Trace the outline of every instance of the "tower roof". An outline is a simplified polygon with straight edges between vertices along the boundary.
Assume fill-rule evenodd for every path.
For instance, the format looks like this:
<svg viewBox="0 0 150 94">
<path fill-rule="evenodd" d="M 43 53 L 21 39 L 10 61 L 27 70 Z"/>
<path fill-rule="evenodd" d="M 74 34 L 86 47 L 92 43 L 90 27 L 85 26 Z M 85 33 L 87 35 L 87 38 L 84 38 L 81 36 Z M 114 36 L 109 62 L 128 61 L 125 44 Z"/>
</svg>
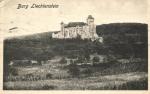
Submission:
<svg viewBox="0 0 150 94">
<path fill-rule="evenodd" d="M 88 15 L 88 19 L 95 19 L 91 16 L 93 15 Z"/>
<path fill-rule="evenodd" d="M 64 24 L 63 20 L 60 24 Z"/>
</svg>

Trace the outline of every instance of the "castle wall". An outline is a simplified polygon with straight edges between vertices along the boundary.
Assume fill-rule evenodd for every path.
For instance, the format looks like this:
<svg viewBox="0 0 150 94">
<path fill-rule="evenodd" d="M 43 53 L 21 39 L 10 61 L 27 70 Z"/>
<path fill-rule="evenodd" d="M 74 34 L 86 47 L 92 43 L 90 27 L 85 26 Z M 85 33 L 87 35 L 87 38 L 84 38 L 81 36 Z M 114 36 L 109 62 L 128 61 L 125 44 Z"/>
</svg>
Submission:
<svg viewBox="0 0 150 94">
<path fill-rule="evenodd" d="M 84 38 L 89 38 L 96 37 L 96 27 L 90 28 L 92 27 L 86 26 L 81 27 L 77 26 L 78 27 L 72 27 L 64 28 L 63 31 L 61 31 L 57 33 L 52 35 L 53 38 L 76 38 L 78 34 L 79 36 L 80 34 L 81 38 L 86 39 Z"/>
<path fill-rule="evenodd" d="M 83 40 L 84 39 L 89 38 L 93 40 L 98 39 L 100 39 L 100 41 L 103 41 L 102 38 L 98 37 L 97 33 L 96 32 L 96 25 L 94 23 L 94 18 L 88 18 L 87 20 L 87 24 L 86 24 L 82 26 L 78 26 L 78 25 L 74 27 L 67 27 L 67 24 L 61 23 L 61 31 L 55 34 L 54 32 L 52 35 L 52 37 L 55 38 L 63 38 L 61 39 L 66 38 L 76 38 L 79 34 Z"/>
</svg>

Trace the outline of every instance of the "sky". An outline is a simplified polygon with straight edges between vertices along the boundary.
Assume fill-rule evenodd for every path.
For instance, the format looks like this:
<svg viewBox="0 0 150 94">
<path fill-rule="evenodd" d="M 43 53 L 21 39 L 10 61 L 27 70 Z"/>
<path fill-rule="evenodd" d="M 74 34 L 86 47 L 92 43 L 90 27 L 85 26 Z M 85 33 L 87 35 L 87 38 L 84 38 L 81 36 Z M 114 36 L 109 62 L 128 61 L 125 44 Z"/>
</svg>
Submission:
<svg viewBox="0 0 150 94">
<path fill-rule="evenodd" d="M 0 23 L 1 27 L 0 30 L 7 34 L 9 36 L 15 36 L 15 33 L 8 33 L 9 28 L 18 27 L 20 31 L 16 33 L 16 35 L 20 35 L 37 33 L 44 32 L 52 31 L 56 31 L 60 30 L 60 22 L 63 21 L 64 23 L 73 22 L 86 22 L 86 19 L 88 15 L 92 15 L 95 19 L 95 24 L 97 25 L 111 23 L 135 22 L 142 23 L 147 23 L 147 9 L 148 5 L 147 4 L 147 0 L 0 0 L 0 17 Z M 35 3 L 36 4 L 56 4 L 60 6 L 57 8 L 38 8 L 30 9 L 32 8 L 24 9 L 17 9 L 18 4 L 26 4 L 30 6 Z"/>
</svg>

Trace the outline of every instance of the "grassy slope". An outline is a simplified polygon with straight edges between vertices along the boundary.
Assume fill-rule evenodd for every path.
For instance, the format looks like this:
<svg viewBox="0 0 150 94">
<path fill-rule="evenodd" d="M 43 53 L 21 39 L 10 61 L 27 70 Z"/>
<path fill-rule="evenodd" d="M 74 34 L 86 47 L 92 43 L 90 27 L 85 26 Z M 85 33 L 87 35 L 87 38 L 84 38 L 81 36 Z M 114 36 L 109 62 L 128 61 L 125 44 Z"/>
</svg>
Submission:
<svg viewBox="0 0 150 94">
<path fill-rule="evenodd" d="M 148 42 L 147 37 L 147 26 L 146 24 L 134 23 L 115 23 L 111 24 L 106 24 L 97 26 L 96 30 L 98 35 L 103 37 L 104 39 L 104 44 L 94 43 L 87 40 L 74 39 L 70 40 L 63 40 L 51 39 L 51 33 L 49 32 L 32 35 L 28 36 L 12 38 L 13 39 L 6 39 L 4 42 L 4 57 L 8 60 L 13 58 L 16 59 L 34 59 L 38 58 L 45 59 L 49 59 L 53 56 L 58 55 L 66 55 L 77 54 L 82 55 L 82 53 L 84 54 L 97 52 L 100 54 L 114 54 L 112 55 L 118 54 L 124 57 L 128 58 L 131 56 L 146 58 L 147 58 L 148 50 L 147 46 Z M 24 53 L 23 55 L 21 54 Z M 42 56 L 44 57 L 39 57 Z"/>
<path fill-rule="evenodd" d="M 61 56 L 80 56 L 78 57 L 83 56 L 87 54 L 91 54 L 96 52 L 100 54 L 110 55 L 111 54 L 115 56 L 124 57 L 122 58 L 138 57 L 147 59 L 148 50 L 147 45 L 147 26 L 146 24 L 134 23 L 115 23 L 111 24 L 106 24 L 97 26 L 97 34 L 104 37 L 104 44 L 101 44 L 96 42 L 92 42 L 88 40 L 73 39 L 69 40 L 51 39 L 51 33 L 49 32 L 43 33 L 27 36 L 22 37 L 18 37 L 11 39 L 6 39 L 4 42 L 4 65 L 8 65 L 9 60 L 16 59 L 42 59 L 46 60 L 58 55 Z M 138 45 L 137 42 L 141 42 Z"/>
</svg>

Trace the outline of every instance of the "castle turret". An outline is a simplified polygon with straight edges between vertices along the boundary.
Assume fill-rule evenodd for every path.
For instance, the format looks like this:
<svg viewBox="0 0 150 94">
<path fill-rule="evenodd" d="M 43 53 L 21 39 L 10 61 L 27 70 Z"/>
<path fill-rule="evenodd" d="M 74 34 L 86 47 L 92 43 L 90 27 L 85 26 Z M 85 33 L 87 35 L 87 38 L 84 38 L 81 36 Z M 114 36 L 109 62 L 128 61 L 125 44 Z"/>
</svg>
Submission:
<svg viewBox="0 0 150 94">
<path fill-rule="evenodd" d="M 63 22 L 59 23 L 61 24 L 61 31 L 63 31 L 64 27 L 64 23 Z"/>
</svg>

